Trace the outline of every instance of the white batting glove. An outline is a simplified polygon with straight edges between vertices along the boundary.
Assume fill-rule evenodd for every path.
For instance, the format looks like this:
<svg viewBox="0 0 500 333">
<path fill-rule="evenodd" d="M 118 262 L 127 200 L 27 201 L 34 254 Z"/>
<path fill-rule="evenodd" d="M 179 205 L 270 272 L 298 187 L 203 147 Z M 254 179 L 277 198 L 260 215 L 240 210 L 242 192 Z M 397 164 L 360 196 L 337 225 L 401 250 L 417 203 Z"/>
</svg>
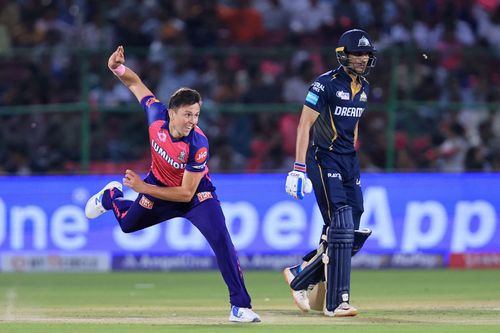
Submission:
<svg viewBox="0 0 500 333">
<path fill-rule="evenodd" d="M 312 193 L 312 185 L 311 180 L 307 178 L 306 173 L 306 166 L 307 165 L 295 162 L 294 165 L 294 170 L 288 173 L 286 181 L 286 187 L 285 185 L 286 192 L 294 198 L 303 199 L 305 193 Z"/>
</svg>

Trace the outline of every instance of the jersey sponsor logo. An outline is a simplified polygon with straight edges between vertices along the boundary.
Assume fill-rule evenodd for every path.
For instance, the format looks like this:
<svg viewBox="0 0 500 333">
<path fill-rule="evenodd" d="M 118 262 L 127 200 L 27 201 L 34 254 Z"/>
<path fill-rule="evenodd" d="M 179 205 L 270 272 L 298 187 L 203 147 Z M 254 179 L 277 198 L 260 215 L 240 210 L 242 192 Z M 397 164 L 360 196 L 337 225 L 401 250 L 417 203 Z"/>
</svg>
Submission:
<svg viewBox="0 0 500 333">
<path fill-rule="evenodd" d="M 356 184 L 357 186 L 361 186 L 361 180 L 360 179 L 356 179 Z"/>
<path fill-rule="evenodd" d="M 208 155 L 208 151 L 206 147 L 202 147 L 196 152 L 195 157 L 195 161 L 198 163 L 202 163 L 206 160 Z"/>
<path fill-rule="evenodd" d="M 149 107 L 154 103 L 159 103 L 160 101 L 154 97 L 150 97 L 146 102 L 147 103 L 145 103 L 147 107 Z"/>
<path fill-rule="evenodd" d="M 213 196 L 211 192 L 200 192 L 196 194 L 200 203 L 208 199 L 213 198 Z"/>
<path fill-rule="evenodd" d="M 154 202 L 150 200 L 143 195 L 142 196 L 140 200 L 139 199 L 139 204 L 143 207 L 147 209 L 152 209 L 154 204 Z"/>
<path fill-rule="evenodd" d="M 365 108 L 346 107 L 336 106 L 334 113 L 334 115 L 338 116 L 355 117 L 361 117 L 363 113 Z"/>
<path fill-rule="evenodd" d="M 207 163 L 202 163 L 204 164 L 196 165 L 192 165 L 191 167 L 195 169 L 203 170 L 205 168 L 206 164 Z"/>
<path fill-rule="evenodd" d="M 324 85 L 322 85 L 322 84 L 318 82 L 314 82 L 311 87 L 314 91 L 319 92 L 321 91 L 324 92 Z"/>
<path fill-rule="evenodd" d="M 186 153 L 185 151 L 181 151 L 178 158 L 181 162 L 185 162 L 185 157 Z"/>
<path fill-rule="evenodd" d="M 368 39 L 364 36 L 362 36 L 359 40 L 358 42 L 358 46 L 371 46 L 371 45 Z"/>
<path fill-rule="evenodd" d="M 327 173 L 327 177 L 330 178 L 337 178 L 342 181 L 342 177 L 340 173 Z"/>
<path fill-rule="evenodd" d="M 367 96 L 365 92 L 363 91 L 361 95 L 360 96 L 360 101 L 363 102 L 367 102 Z"/>
<path fill-rule="evenodd" d="M 312 92 L 308 92 L 307 96 L 306 97 L 306 101 L 314 105 L 316 105 L 318 101 L 319 97 L 319 96 Z"/>
<path fill-rule="evenodd" d="M 336 96 L 342 100 L 350 100 L 350 94 L 347 92 L 341 91 L 337 91 L 336 94 Z"/>
<path fill-rule="evenodd" d="M 154 151 L 161 157 L 169 164 L 175 168 L 178 169 L 185 169 L 186 165 L 185 163 L 180 163 L 176 161 L 170 156 L 169 156 L 167 152 L 162 148 L 153 140 L 151 140 L 151 145 Z"/>
<path fill-rule="evenodd" d="M 167 136 L 167 134 L 163 131 L 161 131 L 157 133 L 158 139 L 162 142 L 166 142 Z"/>
</svg>

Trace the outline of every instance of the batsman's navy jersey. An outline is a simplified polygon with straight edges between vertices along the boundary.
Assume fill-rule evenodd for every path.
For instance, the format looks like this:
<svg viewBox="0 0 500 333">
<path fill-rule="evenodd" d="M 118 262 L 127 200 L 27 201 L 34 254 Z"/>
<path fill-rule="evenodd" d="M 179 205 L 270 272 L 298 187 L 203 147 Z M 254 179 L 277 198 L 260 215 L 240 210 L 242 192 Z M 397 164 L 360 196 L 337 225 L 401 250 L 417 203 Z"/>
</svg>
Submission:
<svg viewBox="0 0 500 333">
<path fill-rule="evenodd" d="M 181 186 L 184 172 L 187 170 L 191 172 L 202 172 L 205 174 L 201 181 L 196 193 L 205 192 L 211 192 L 215 190 L 208 176 L 208 171 L 207 162 L 209 158 L 209 147 L 207 138 L 201 129 L 197 126 L 190 131 L 189 135 L 178 139 L 172 137 L 169 131 L 169 119 L 166 106 L 153 96 L 147 96 L 140 100 L 147 117 L 149 126 L 149 136 L 152 160 L 151 171 L 153 177 L 148 177 L 146 181 L 151 182 L 157 185 L 170 187 Z"/>
<path fill-rule="evenodd" d="M 361 188 L 359 163 L 355 149 L 355 132 L 357 124 L 365 109 L 369 90 L 369 84 L 363 77 L 359 76 L 356 83 L 347 73 L 340 67 L 320 75 L 310 87 L 304 104 L 320 114 L 313 125 L 312 146 L 308 151 L 306 158 L 307 172 L 312 182 L 317 201 L 326 226 L 330 225 L 331 220 L 337 209 L 345 205 L 351 206 L 355 229 L 359 228 L 360 218 L 363 211 L 363 201 Z"/>
<path fill-rule="evenodd" d="M 361 88 L 356 84 L 348 74 L 344 71 L 342 67 L 327 72 L 318 77 L 310 87 L 306 98 L 305 105 L 320 113 L 320 114 L 313 126 L 313 134 L 312 141 L 315 146 L 342 154 L 354 152 L 354 135 L 356 126 L 366 107 L 369 90 L 369 84 L 363 77 L 359 77 Z"/>
</svg>

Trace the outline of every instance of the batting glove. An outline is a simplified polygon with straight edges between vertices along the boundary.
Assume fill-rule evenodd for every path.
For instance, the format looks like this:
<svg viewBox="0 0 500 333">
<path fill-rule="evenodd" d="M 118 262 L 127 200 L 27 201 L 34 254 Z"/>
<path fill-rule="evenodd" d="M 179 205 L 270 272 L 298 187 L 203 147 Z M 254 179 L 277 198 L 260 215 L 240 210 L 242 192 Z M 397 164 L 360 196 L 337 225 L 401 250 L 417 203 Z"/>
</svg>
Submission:
<svg viewBox="0 0 500 333">
<path fill-rule="evenodd" d="M 311 180 L 307 178 L 306 173 L 306 166 L 307 165 L 295 162 L 294 165 L 294 170 L 288 173 L 286 181 L 286 187 L 285 185 L 286 192 L 294 198 L 303 199 L 305 193 L 312 193 L 312 185 Z"/>
</svg>

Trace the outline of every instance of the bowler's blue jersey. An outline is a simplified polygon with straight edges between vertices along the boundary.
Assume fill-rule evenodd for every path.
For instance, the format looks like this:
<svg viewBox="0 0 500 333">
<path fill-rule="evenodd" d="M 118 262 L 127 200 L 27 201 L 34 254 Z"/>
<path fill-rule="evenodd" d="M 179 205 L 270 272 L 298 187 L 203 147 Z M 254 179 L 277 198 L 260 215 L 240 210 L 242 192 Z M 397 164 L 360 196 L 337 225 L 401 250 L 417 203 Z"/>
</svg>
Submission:
<svg viewBox="0 0 500 333">
<path fill-rule="evenodd" d="M 313 127 L 313 134 L 312 140 L 313 144 L 321 148 L 343 154 L 354 152 L 354 134 L 356 126 L 365 109 L 369 92 L 369 83 L 363 77 L 359 77 L 361 88 L 353 82 L 350 76 L 346 73 L 342 67 L 321 74 L 310 87 L 304 104 L 316 111 L 320 113 Z"/>
</svg>

